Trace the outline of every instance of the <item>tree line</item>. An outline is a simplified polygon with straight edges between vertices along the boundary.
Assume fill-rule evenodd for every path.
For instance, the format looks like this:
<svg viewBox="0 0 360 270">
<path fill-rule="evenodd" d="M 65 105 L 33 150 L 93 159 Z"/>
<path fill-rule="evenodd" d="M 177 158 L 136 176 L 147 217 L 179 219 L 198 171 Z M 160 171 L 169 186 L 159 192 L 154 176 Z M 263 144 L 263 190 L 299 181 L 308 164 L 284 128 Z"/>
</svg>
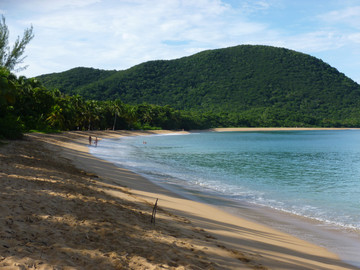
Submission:
<svg viewBox="0 0 360 270">
<path fill-rule="evenodd" d="M 39 81 L 34 78 L 29 79 L 23 76 L 17 77 L 4 67 L 0 67 L 0 136 L 7 138 L 14 139 L 20 138 L 23 132 L 36 131 L 43 131 L 47 132 L 73 130 L 140 129 L 193 129 L 199 127 L 206 127 L 206 124 L 195 120 L 191 113 L 176 110 L 169 106 L 162 106 L 147 104 L 132 105 L 123 103 L 120 99 L 103 101 L 93 100 L 86 100 L 78 95 L 69 95 L 62 93 L 58 90 L 49 90 L 42 85 Z"/>
<path fill-rule="evenodd" d="M 144 103 L 140 104 L 127 104 L 119 99 L 101 101 L 97 100 L 85 99 L 79 95 L 71 95 L 65 94 L 56 89 L 50 90 L 45 87 L 35 78 L 17 77 L 5 67 L 0 67 L 0 137 L 12 139 L 19 139 L 24 132 L 38 131 L 51 132 L 73 130 L 104 130 L 109 129 L 113 130 L 124 129 L 183 129 L 187 130 L 196 129 L 203 129 L 217 127 L 289 127 L 302 126 L 312 127 L 316 126 L 331 127 L 353 127 L 360 126 L 358 113 L 343 112 L 351 117 L 344 119 L 321 118 L 308 114 L 294 112 L 285 108 L 271 109 L 265 107 L 261 108 L 255 108 L 242 112 L 217 112 L 193 110 L 177 110 L 168 105 L 163 106 Z"/>
</svg>

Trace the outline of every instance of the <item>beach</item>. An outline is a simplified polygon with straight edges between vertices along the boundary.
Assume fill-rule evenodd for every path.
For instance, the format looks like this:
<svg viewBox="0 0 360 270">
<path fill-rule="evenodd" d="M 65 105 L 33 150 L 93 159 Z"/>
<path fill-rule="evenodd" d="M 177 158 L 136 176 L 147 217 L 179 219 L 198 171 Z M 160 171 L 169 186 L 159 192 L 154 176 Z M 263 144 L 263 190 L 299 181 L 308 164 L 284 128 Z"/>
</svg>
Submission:
<svg viewBox="0 0 360 270">
<path fill-rule="evenodd" d="M 250 221 L 221 210 L 215 207 L 188 199 L 156 185 L 136 174 L 94 157 L 89 152 L 89 136 L 100 139 L 97 147 L 101 147 L 101 139 L 161 133 L 171 133 L 171 131 L 91 131 L 87 132 L 66 132 L 58 134 L 27 134 L 24 140 L 7 142 L 0 147 L 0 209 L 2 214 L 0 224 L 0 269 L 357 269 L 341 261 L 337 255 L 321 247 L 257 222 Z M 158 200 L 155 223 L 151 223 L 155 201 Z"/>
</svg>

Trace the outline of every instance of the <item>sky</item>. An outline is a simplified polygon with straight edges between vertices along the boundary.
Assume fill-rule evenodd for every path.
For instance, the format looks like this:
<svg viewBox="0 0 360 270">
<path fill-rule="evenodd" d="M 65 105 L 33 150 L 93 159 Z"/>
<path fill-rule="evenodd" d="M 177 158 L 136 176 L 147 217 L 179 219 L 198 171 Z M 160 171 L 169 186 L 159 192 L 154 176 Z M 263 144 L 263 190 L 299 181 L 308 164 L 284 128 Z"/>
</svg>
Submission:
<svg viewBox="0 0 360 270">
<path fill-rule="evenodd" d="M 25 29 L 33 26 L 35 37 L 26 47 L 24 65 L 28 65 L 27 69 L 15 74 L 31 77 L 49 73 L 65 71 L 75 67 L 90 67 L 108 70 L 123 70 L 150 60 L 169 60 L 191 55 L 204 50 L 223 48 L 244 44 L 267 45 L 286 48 L 312 55 L 329 64 L 360 84 L 360 0 L 177 0 L 0 0 L 0 14 L 4 15 L 10 34 L 11 46 L 18 36 L 22 36 Z"/>
</svg>

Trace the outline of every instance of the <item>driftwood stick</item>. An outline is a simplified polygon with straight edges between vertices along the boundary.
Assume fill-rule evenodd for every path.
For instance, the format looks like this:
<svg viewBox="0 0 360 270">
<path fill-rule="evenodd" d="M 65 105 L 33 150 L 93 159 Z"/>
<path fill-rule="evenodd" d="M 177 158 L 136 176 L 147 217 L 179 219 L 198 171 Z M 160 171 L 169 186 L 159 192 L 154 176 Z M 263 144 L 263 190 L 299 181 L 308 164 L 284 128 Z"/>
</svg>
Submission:
<svg viewBox="0 0 360 270">
<path fill-rule="evenodd" d="M 152 213 L 151 222 L 152 224 L 153 222 L 155 226 L 155 219 L 157 208 L 158 199 L 156 199 L 155 205 L 154 205 Z"/>
</svg>

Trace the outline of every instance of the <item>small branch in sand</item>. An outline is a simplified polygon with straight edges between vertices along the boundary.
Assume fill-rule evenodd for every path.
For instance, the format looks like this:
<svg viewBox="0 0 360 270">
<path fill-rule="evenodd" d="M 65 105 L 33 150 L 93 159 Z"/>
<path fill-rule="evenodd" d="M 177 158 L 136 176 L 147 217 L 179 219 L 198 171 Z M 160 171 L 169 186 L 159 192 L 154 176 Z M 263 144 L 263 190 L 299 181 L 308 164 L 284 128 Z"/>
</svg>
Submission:
<svg viewBox="0 0 360 270">
<path fill-rule="evenodd" d="M 152 212 L 151 223 L 154 223 L 155 226 L 155 214 L 156 216 L 157 206 L 158 200 L 157 198 Z"/>
</svg>

